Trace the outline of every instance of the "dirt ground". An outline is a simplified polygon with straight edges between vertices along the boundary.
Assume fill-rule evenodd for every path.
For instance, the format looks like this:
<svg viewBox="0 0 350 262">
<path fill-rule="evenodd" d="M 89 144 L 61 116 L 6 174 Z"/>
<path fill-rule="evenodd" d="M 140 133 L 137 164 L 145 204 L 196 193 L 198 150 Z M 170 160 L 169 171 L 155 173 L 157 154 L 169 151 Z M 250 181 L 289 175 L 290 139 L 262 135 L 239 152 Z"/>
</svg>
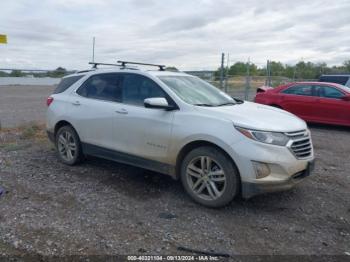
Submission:
<svg viewBox="0 0 350 262">
<path fill-rule="evenodd" d="M 32 125 L 19 129 L 3 129 L 0 134 L 0 184 L 7 191 L 0 199 L 0 254 L 85 255 L 126 254 L 138 255 L 177 254 L 187 255 L 195 253 L 178 250 L 182 247 L 204 251 L 216 252 L 231 255 L 343 255 L 350 254 L 350 130 L 345 128 L 322 126 L 311 126 L 317 161 L 316 168 L 313 175 L 290 191 L 259 196 L 249 200 L 238 199 L 223 209 L 209 209 L 193 203 L 182 188 L 180 183 L 166 176 L 136 168 L 95 158 L 89 159 L 80 165 L 71 167 L 62 164 L 58 161 L 53 147 L 48 141 L 41 126 Z"/>
</svg>

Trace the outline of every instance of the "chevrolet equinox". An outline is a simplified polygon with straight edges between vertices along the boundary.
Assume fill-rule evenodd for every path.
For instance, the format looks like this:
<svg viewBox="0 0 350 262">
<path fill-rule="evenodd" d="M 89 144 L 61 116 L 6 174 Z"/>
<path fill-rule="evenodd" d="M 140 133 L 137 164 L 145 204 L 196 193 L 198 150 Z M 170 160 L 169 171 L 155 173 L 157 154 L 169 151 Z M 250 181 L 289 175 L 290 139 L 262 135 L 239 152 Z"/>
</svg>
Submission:
<svg viewBox="0 0 350 262">
<path fill-rule="evenodd" d="M 47 100 L 47 132 L 50 139 L 54 142 L 59 160 L 68 165 L 74 165 L 80 162 L 86 154 L 136 166 L 169 175 L 175 179 L 180 179 L 186 191 L 196 202 L 211 207 L 218 207 L 226 205 L 238 195 L 248 198 L 262 193 L 289 189 L 309 175 L 313 166 L 314 153 L 310 133 L 304 121 L 292 114 L 280 109 L 232 98 L 212 85 L 196 77 L 180 72 L 164 71 L 161 65 L 160 70 L 146 71 L 124 65 L 114 68 L 86 70 L 64 77 L 54 92 Z"/>
</svg>

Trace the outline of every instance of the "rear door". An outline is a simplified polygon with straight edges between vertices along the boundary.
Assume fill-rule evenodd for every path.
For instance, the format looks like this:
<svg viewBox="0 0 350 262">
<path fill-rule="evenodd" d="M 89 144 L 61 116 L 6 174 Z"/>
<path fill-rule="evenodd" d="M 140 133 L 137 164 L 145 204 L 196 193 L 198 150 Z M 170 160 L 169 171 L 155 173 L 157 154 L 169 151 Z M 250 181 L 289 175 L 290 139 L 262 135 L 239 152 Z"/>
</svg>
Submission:
<svg viewBox="0 0 350 262">
<path fill-rule="evenodd" d="M 313 85 L 308 85 L 302 84 L 304 85 L 294 85 L 289 87 L 285 89 L 280 92 L 280 103 L 284 110 L 288 111 L 306 120 L 312 121 L 316 118 L 317 112 L 316 114 L 317 108 L 315 104 L 319 98 L 314 95 Z"/>
<path fill-rule="evenodd" d="M 76 128 L 81 138 L 82 142 L 107 148 L 111 148 L 113 141 L 113 124 L 116 116 L 115 111 L 121 99 L 120 76 L 116 73 L 108 73 L 102 74 L 94 75 L 87 79 L 77 91 L 71 96 L 70 107 L 69 111 L 72 118 L 71 121 Z"/>
<path fill-rule="evenodd" d="M 317 113 L 318 113 L 317 117 L 321 122 L 339 124 L 346 124 L 350 123 L 350 102 L 342 99 L 345 94 L 344 92 L 332 86 L 324 85 L 314 86 L 319 97 L 318 108 Z"/>
</svg>

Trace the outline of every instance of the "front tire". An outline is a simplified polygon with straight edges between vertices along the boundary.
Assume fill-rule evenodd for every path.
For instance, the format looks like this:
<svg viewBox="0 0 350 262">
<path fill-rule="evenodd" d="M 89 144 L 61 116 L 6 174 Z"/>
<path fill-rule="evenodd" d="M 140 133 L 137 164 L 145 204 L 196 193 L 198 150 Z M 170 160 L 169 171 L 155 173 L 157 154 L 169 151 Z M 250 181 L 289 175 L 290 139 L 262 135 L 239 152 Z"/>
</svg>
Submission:
<svg viewBox="0 0 350 262">
<path fill-rule="evenodd" d="M 232 160 L 223 152 L 215 147 L 206 146 L 204 147 L 200 147 L 190 151 L 184 159 L 181 166 L 181 177 L 182 183 L 187 193 L 197 202 L 208 207 L 221 207 L 226 205 L 232 201 L 239 191 L 240 185 L 240 180 L 238 171 Z"/>
<path fill-rule="evenodd" d="M 63 126 L 57 131 L 55 139 L 55 143 L 58 156 L 61 161 L 65 164 L 70 165 L 74 165 L 80 162 L 81 161 L 83 156 L 79 137 L 75 130 L 70 126 Z"/>
</svg>

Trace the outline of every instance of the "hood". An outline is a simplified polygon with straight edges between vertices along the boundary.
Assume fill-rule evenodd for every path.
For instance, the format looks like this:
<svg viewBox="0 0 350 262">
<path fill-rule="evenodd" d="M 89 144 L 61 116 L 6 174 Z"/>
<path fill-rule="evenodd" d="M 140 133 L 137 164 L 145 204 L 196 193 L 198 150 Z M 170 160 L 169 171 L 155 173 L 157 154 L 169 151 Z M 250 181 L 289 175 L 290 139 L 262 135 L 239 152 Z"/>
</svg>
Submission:
<svg viewBox="0 0 350 262">
<path fill-rule="evenodd" d="M 205 114 L 210 115 L 215 118 L 222 117 L 220 118 L 231 120 L 235 125 L 251 129 L 267 131 L 284 132 L 290 132 L 302 130 L 307 128 L 306 122 L 294 115 L 286 111 L 276 108 L 260 104 L 245 101 L 243 104 L 230 105 L 226 106 L 216 107 L 196 107 L 200 112 Z"/>
</svg>

